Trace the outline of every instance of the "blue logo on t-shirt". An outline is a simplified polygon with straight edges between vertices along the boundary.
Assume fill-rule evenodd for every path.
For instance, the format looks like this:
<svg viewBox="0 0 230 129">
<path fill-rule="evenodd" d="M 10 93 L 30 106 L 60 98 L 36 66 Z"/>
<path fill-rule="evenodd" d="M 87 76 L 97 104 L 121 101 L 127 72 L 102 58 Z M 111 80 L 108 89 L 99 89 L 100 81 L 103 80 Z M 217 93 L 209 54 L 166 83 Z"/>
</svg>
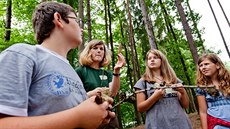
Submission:
<svg viewBox="0 0 230 129">
<path fill-rule="evenodd" d="M 85 97 L 86 93 L 83 86 L 81 81 L 79 80 L 81 79 L 75 79 L 75 80 L 69 77 L 65 76 L 62 75 L 62 74 L 55 72 L 53 72 L 48 75 L 47 86 L 49 91 L 53 94 L 57 96 L 68 96 L 72 93 L 76 94 L 80 94 Z"/>
<path fill-rule="evenodd" d="M 58 96 L 68 96 L 70 93 L 69 86 L 66 80 L 67 80 L 66 77 L 65 77 L 62 75 L 58 73 L 53 73 L 49 75 L 48 82 L 48 87 L 51 92 L 52 93 Z"/>
<path fill-rule="evenodd" d="M 54 86 L 55 84 L 57 88 L 60 88 L 64 86 L 62 86 L 64 82 L 64 81 L 63 77 L 59 75 L 55 77 L 58 79 L 56 80 L 54 80 Z"/>
</svg>

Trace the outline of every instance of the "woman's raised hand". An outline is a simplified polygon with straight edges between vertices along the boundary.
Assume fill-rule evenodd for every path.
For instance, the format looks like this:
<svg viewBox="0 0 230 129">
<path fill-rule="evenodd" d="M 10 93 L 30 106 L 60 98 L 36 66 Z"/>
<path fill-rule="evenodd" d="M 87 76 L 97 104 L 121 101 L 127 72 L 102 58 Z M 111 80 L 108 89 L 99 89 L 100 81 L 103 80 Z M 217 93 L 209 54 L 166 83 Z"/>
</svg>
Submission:
<svg viewBox="0 0 230 129">
<path fill-rule="evenodd" d="M 121 69 L 124 65 L 125 67 L 126 62 L 124 57 L 121 52 L 120 54 L 119 52 L 118 56 L 118 60 L 114 68 L 114 70 L 120 70 L 120 67 Z"/>
</svg>

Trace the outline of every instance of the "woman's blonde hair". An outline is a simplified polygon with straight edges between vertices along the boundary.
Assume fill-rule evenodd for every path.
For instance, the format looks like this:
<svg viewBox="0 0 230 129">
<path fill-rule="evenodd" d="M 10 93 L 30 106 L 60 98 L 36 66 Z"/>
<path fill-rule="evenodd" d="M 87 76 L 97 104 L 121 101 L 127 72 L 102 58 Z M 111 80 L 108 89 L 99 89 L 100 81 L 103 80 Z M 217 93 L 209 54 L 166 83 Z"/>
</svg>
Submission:
<svg viewBox="0 0 230 129">
<path fill-rule="evenodd" d="M 93 48 L 97 45 L 103 45 L 104 47 L 104 55 L 103 59 L 100 63 L 100 67 L 103 67 L 107 65 L 111 62 L 111 51 L 107 49 L 107 48 L 102 40 L 100 40 L 94 39 L 96 40 L 91 40 L 85 47 L 83 51 L 80 53 L 79 58 L 79 62 L 81 66 L 90 66 L 93 62 L 91 55 L 92 55 L 90 51 Z"/>
<path fill-rule="evenodd" d="M 217 71 L 217 78 L 220 83 L 220 88 L 223 92 L 226 95 L 224 96 L 229 95 L 230 95 L 230 74 L 229 72 L 225 67 L 223 63 L 219 57 L 215 54 L 211 53 L 207 54 L 205 54 L 201 56 L 198 60 L 198 64 L 197 75 L 196 81 L 197 85 L 208 85 L 212 83 L 211 78 L 206 76 L 203 74 L 202 73 L 199 68 L 199 64 L 206 59 L 207 59 L 218 66 Z"/>
<path fill-rule="evenodd" d="M 174 71 L 170 65 L 165 55 L 160 51 L 155 49 L 153 51 L 152 49 L 148 51 L 146 55 L 145 61 L 146 67 L 145 72 L 142 77 L 144 81 L 145 80 L 149 82 L 156 82 L 156 78 L 155 80 L 152 70 L 148 67 L 147 63 L 148 59 L 148 57 L 150 53 L 156 55 L 161 61 L 161 67 L 160 65 L 161 74 L 163 78 L 166 82 L 168 84 L 173 84 L 177 83 L 177 79 L 176 75 Z"/>
</svg>

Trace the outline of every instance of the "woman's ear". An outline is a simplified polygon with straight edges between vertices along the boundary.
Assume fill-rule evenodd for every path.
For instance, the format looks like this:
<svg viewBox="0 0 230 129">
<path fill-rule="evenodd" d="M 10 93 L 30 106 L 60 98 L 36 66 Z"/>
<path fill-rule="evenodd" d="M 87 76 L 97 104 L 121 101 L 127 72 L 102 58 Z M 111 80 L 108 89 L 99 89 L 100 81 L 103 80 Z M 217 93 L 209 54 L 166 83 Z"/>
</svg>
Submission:
<svg viewBox="0 0 230 129">
<path fill-rule="evenodd" d="M 59 27 L 63 27 L 62 23 L 62 19 L 61 15 L 57 12 L 55 12 L 54 15 L 54 20 L 53 21 L 55 25 Z"/>
</svg>

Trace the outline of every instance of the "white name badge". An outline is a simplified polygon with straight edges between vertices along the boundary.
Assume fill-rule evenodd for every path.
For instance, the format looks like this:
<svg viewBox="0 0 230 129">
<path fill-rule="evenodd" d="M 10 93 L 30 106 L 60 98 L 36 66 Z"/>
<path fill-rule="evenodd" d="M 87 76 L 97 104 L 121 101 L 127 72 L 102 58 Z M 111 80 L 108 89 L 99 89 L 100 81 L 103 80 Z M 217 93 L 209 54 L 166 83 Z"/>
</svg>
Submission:
<svg viewBox="0 0 230 129">
<path fill-rule="evenodd" d="M 107 80 L 109 78 L 105 75 L 99 75 L 100 79 L 103 80 Z"/>
</svg>

